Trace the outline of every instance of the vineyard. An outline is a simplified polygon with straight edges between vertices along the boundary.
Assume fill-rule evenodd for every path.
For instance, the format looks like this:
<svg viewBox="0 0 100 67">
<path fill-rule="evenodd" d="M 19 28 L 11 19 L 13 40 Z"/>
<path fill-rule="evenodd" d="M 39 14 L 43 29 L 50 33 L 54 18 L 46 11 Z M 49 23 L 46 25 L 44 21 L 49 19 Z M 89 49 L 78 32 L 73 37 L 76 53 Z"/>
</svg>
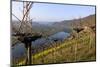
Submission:
<svg viewBox="0 0 100 67">
<path fill-rule="evenodd" d="M 12 21 L 11 26 L 12 24 L 11 40 L 12 44 L 11 45 L 11 60 L 12 66 L 27 65 L 47 64 L 62 63 L 67 63 L 92 61 L 96 61 L 96 18 L 95 9 L 91 11 L 95 12 L 90 14 L 89 13 L 89 16 L 87 12 L 86 16 L 81 17 L 77 19 L 74 16 L 73 19 L 67 19 L 66 16 L 68 17 L 72 17 L 71 13 L 70 12 L 72 11 L 73 7 L 70 6 L 70 9 L 66 7 L 62 6 L 56 10 L 53 4 L 45 4 L 53 8 L 50 8 L 50 13 L 48 9 L 48 8 L 44 6 L 40 7 L 39 5 L 43 5 L 46 3 L 37 3 L 29 1 L 25 2 L 24 1 L 20 2 L 17 2 L 13 1 L 12 4 L 13 5 L 12 8 L 13 9 L 11 14 L 12 16 Z M 19 12 L 22 14 L 18 14 L 21 16 L 18 16 L 16 10 L 20 9 L 20 8 L 22 9 L 17 12 Z M 75 6 L 74 9 L 78 8 L 80 10 L 84 8 L 82 7 L 80 8 Z M 82 10 L 83 14 L 87 9 L 83 10 L 85 11 Z M 77 13 L 76 14 L 77 10 L 75 13 L 77 16 L 79 12 Z M 62 9 L 62 8 L 64 8 L 64 13 Z M 47 14 L 45 15 L 46 12 L 44 11 L 47 11 Z M 51 12 L 51 11 L 55 11 L 56 12 Z M 63 18 L 64 19 L 59 19 L 59 18 Z M 96 7 L 92 7 L 90 8 L 94 8 Z M 57 11 L 58 9 L 59 13 Z M 61 10 L 62 12 L 59 11 Z M 51 13 L 50 15 L 48 14 Z M 67 15 L 69 14 L 70 16 Z M 84 7 L 86 7 L 85 5 Z M 38 10 L 39 9 L 41 10 Z M 39 11 L 41 12 L 38 12 Z M 68 12 L 70 13 L 67 13 Z M 63 15 L 65 16 L 62 16 Z"/>
<path fill-rule="evenodd" d="M 34 55 L 33 53 L 32 58 L 32 64 L 43 64 L 47 63 L 45 64 L 53 63 L 57 63 L 72 62 L 87 61 L 95 61 L 96 58 L 95 53 L 96 55 L 95 49 L 96 51 L 95 47 L 96 49 L 95 42 L 95 33 L 88 31 L 90 32 L 85 32 L 85 33 L 83 32 L 79 34 L 79 38 L 68 39 L 66 40 L 62 43 L 56 43 L 54 47 L 52 48 L 50 48 Z M 17 64 L 19 65 L 21 65 L 25 64 L 25 62 L 23 59 L 23 61 L 19 61 L 21 62 Z"/>
</svg>

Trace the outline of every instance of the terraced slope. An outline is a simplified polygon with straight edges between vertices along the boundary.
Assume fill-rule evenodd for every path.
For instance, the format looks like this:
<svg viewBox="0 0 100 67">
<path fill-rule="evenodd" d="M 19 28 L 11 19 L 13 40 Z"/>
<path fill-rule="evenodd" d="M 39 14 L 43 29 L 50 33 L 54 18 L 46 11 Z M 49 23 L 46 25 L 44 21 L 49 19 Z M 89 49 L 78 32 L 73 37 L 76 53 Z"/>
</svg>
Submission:
<svg viewBox="0 0 100 67">
<path fill-rule="evenodd" d="M 67 62 L 65 63 L 69 62 L 73 62 L 86 61 L 95 61 L 96 59 L 96 48 L 95 37 L 95 33 L 91 30 L 86 30 L 88 31 L 83 31 L 77 34 L 79 36 L 71 39 L 70 38 L 65 40 L 65 41 L 61 43 L 57 43 L 54 45 L 57 45 L 52 48 L 50 48 L 34 55 L 32 55 L 32 64 L 42 64 L 46 63 L 44 64 L 53 63 L 62 63 Z M 17 64 L 19 65 L 23 65 L 25 62 L 25 60 L 24 60 L 19 63 Z"/>
</svg>

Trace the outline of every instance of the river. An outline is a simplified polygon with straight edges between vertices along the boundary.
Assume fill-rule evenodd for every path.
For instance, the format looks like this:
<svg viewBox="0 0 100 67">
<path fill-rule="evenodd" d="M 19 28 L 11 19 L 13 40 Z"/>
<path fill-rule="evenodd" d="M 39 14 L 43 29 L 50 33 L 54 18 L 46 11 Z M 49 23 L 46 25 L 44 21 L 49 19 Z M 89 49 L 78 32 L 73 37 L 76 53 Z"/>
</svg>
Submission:
<svg viewBox="0 0 100 67">
<path fill-rule="evenodd" d="M 59 32 L 57 33 L 52 35 L 47 38 L 42 38 L 38 39 L 33 42 L 32 43 L 32 48 L 35 47 L 36 47 L 46 44 L 46 43 L 49 44 L 55 40 L 60 41 L 62 41 L 70 35 L 69 33 L 65 32 Z M 17 58 L 26 54 L 25 53 L 26 50 L 23 43 L 19 43 L 21 44 L 16 44 L 12 49 L 12 54 L 13 58 L 16 58 L 17 56 Z"/>
</svg>

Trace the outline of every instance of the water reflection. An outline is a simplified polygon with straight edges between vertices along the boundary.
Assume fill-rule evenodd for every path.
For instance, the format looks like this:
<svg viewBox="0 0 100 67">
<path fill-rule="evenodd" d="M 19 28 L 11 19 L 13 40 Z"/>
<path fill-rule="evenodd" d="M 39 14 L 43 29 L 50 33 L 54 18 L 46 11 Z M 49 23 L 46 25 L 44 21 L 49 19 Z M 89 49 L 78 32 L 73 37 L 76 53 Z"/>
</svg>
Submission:
<svg viewBox="0 0 100 67">
<path fill-rule="evenodd" d="M 42 47 L 40 46 L 47 46 L 51 44 L 52 43 L 54 43 L 54 40 L 62 41 L 63 40 L 69 36 L 70 34 L 66 32 L 59 32 L 55 34 L 50 36 L 47 38 L 42 38 L 35 40 L 37 41 L 32 42 L 32 48 L 36 48 L 35 49 Z M 25 54 L 26 49 L 25 48 L 23 43 L 22 43 L 15 45 L 12 50 L 12 54 L 13 58 L 20 57 L 20 56 L 24 56 Z M 33 52 L 32 51 L 32 53 L 33 53 Z"/>
</svg>

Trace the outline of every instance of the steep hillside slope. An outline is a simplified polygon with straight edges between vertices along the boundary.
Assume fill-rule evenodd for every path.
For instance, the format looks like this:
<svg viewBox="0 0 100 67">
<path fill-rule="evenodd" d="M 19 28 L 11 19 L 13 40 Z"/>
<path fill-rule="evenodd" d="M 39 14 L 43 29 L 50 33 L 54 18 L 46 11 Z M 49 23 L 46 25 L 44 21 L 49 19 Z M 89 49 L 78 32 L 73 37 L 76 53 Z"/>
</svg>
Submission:
<svg viewBox="0 0 100 67">
<path fill-rule="evenodd" d="M 95 31 L 94 33 L 92 29 L 88 30 L 80 31 L 82 32 L 78 33 L 78 37 L 76 37 L 72 39 L 69 39 L 71 38 L 65 40 L 64 42 L 60 42 L 56 43 L 55 44 L 52 48 L 47 49 L 34 55 L 33 53 L 32 60 L 32 64 L 42 64 L 47 63 L 45 64 L 52 63 L 62 63 L 67 62 L 65 63 L 69 62 L 73 62 L 86 61 L 95 61 L 96 59 L 96 48 L 95 35 Z M 25 60 L 23 60 L 19 63 L 18 64 L 18 65 L 22 65 L 25 64 Z"/>
<path fill-rule="evenodd" d="M 74 27 L 81 26 L 79 27 L 87 25 L 88 26 L 94 26 L 95 25 L 96 17 L 95 19 L 96 15 L 94 14 L 92 15 L 90 15 L 86 17 L 77 19 L 69 20 L 65 20 L 58 23 L 59 22 L 57 22 L 52 25 L 59 27 Z"/>
</svg>

